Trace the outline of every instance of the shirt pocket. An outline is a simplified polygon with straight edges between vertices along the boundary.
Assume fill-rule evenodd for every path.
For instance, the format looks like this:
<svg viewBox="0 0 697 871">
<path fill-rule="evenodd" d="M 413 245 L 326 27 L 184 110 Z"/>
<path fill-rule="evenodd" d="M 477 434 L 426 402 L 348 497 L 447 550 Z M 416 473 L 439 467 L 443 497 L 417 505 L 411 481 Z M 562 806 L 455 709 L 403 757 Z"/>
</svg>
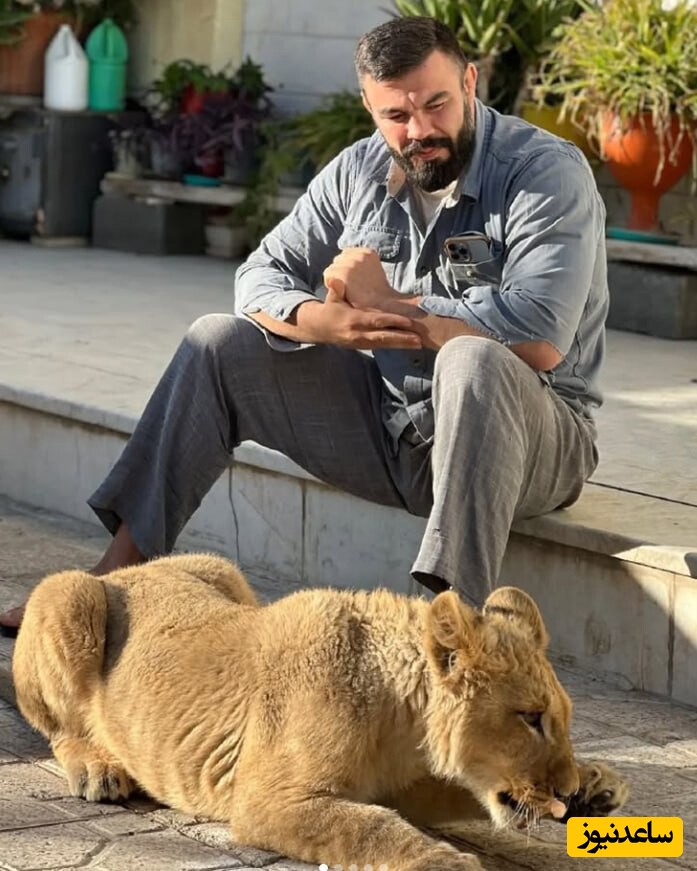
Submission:
<svg viewBox="0 0 697 871">
<path fill-rule="evenodd" d="M 347 225 L 338 241 L 338 247 L 342 250 L 353 247 L 369 248 L 377 253 L 383 266 L 389 283 L 393 286 L 401 272 L 401 265 L 408 257 L 408 245 L 403 232 L 398 232 L 381 228 L 359 227 Z"/>
<path fill-rule="evenodd" d="M 492 238 L 487 258 L 475 262 L 458 265 L 452 264 L 444 252 L 441 252 L 440 263 L 436 270 L 437 277 L 453 298 L 466 298 L 471 287 L 486 285 L 492 285 L 497 291 L 501 288 L 505 252 L 503 243 Z"/>
</svg>

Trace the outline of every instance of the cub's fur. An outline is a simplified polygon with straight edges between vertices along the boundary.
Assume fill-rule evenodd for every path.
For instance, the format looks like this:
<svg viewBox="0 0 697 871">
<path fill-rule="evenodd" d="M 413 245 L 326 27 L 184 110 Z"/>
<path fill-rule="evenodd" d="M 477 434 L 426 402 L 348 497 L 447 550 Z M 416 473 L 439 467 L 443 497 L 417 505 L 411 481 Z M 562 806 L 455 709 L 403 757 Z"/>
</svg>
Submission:
<svg viewBox="0 0 697 871">
<path fill-rule="evenodd" d="M 159 800 L 183 811 L 228 821 L 236 840 L 319 864 L 387 866 L 392 871 L 451 871 L 480 868 L 478 860 L 416 828 L 456 822 L 484 807 L 497 825 L 532 821 L 548 812 L 561 817 L 569 797 L 598 814 L 616 808 L 626 799 L 626 786 L 608 768 L 577 765 L 568 739 L 571 704 L 546 658 L 547 635 L 537 607 L 525 593 L 512 587 L 496 590 L 479 613 L 448 591 L 430 602 L 382 591 L 367 593 L 314 588 L 262 607 L 237 568 L 219 557 L 188 555 L 165 558 L 98 578 L 76 570 L 46 577 L 31 595 L 16 646 L 13 668 L 19 706 L 27 720 L 47 736 L 75 794 L 94 800 L 126 797 L 136 783 Z"/>
</svg>

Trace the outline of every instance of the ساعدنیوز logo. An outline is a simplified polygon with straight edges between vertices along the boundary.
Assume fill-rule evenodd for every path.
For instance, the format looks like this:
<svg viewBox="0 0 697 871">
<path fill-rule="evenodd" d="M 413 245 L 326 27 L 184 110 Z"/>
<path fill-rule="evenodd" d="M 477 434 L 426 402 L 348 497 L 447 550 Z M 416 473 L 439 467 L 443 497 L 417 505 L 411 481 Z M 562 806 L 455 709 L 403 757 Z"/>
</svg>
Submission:
<svg viewBox="0 0 697 871">
<path fill-rule="evenodd" d="M 571 817 L 567 823 L 567 854 L 573 857 L 677 857 L 683 854 L 683 820 L 678 817 Z"/>
</svg>

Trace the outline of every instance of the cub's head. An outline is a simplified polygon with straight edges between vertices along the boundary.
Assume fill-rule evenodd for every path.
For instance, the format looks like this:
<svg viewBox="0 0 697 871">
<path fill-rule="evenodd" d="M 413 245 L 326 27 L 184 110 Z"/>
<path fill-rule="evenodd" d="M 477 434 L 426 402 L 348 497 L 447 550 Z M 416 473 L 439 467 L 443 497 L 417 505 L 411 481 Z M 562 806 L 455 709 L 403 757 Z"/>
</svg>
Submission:
<svg viewBox="0 0 697 871">
<path fill-rule="evenodd" d="M 481 612 L 475 611 L 452 592 L 441 593 L 432 603 L 425 629 L 425 646 L 433 678 L 427 723 L 427 745 L 435 774 L 458 782 L 472 791 L 499 827 L 513 823 L 529 825 L 545 814 L 562 817 L 569 797 L 579 789 L 579 777 L 569 738 L 571 703 L 545 655 L 549 638 L 535 602 L 521 590 L 511 587 L 497 589 L 487 600 Z"/>
</svg>

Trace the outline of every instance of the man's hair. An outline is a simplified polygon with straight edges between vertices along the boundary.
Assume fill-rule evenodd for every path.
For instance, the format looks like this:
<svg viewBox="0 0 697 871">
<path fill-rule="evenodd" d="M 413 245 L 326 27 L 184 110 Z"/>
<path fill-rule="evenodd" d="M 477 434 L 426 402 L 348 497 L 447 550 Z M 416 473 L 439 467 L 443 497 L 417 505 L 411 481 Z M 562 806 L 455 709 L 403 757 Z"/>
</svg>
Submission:
<svg viewBox="0 0 697 871">
<path fill-rule="evenodd" d="M 366 75 L 378 82 L 396 79 L 419 66 L 435 49 L 454 59 L 463 71 L 468 62 L 453 32 L 444 24 L 430 17 L 415 16 L 394 18 L 378 26 L 361 37 L 357 46 L 354 59 L 359 83 Z"/>
</svg>

